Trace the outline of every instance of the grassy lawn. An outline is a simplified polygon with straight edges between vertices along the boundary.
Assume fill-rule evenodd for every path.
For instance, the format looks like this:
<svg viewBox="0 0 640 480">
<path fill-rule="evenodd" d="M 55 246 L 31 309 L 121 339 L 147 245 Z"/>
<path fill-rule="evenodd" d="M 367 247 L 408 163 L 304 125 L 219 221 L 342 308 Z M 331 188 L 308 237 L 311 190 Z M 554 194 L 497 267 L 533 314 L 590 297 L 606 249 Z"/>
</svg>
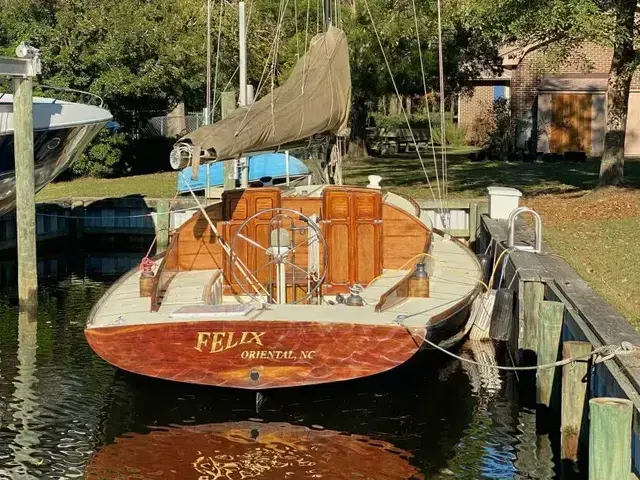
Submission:
<svg viewBox="0 0 640 480">
<path fill-rule="evenodd" d="M 177 182 L 177 172 L 165 172 L 153 174 L 112 179 L 82 178 L 68 181 L 51 183 L 37 194 L 36 200 L 41 201 L 67 197 L 121 197 L 139 195 L 147 197 L 172 198 L 175 194 Z"/>
<path fill-rule="evenodd" d="M 470 162 L 467 158 L 467 153 L 454 152 L 448 155 L 448 182 L 449 196 L 457 198 L 473 198 L 486 196 L 486 186 L 493 185 L 508 186 L 520 189 L 526 195 L 535 195 L 589 190 L 596 186 L 599 170 L 599 161 L 592 161 L 582 164 L 563 163 L 551 164 L 538 163 Z M 367 184 L 367 176 L 375 174 L 383 177 L 382 186 L 418 199 L 432 199 L 431 193 L 426 184 L 425 177 L 420 161 L 413 154 L 402 157 L 386 158 L 373 158 L 358 160 L 345 160 L 343 179 L 346 184 Z M 640 161 L 628 161 L 625 166 L 625 175 L 628 183 L 640 186 Z M 436 192 L 436 174 L 432 154 L 424 154 L 423 159 L 427 172 Z M 441 180 L 440 162 L 438 157 L 438 173 Z"/>
<path fill-rule="evenodd" d="M 636 239 L 640 228 L 640 216 L 631 218 L 590 221 L 574 221 L 548 228 L 544 232 L 545 238 L 555 251 L 560 255 L 601 295 L 636 327 L 640 330 L 640 283 L 638 277 L 640 270 L 640 247 Z"/>
<path fill-rule="evenodd" d="M 523 202 L 540 212 L 543 216 L 545 240 L 608 301 L 640 329 L 640 242 L 636 241 L 640 228 L 640 189 L 631 188 L 589 192 L 596 186 L 600 162 L 592 161 L 582 164 L 561 163 L 555 164 L 513 164 L 497 162 L 474 163 L 467 160 L 468 151 L 452 151 L 448 157 L 449 193 L 452 198 L 483 198 L 489 185 L 515 186 L 526 194 Z M 118 197 L 136 195 L 155 197 L 174 197 L 177 175 L 174 171 L 156 174 L 115 179 L 81 179 L 51 184 L 37 195 L 39 201 L 63 197 Z M 367 185 L 367 175 L 381 175 L 383 188 L 406 194 L 418 199 L 432 199 L 420 162 L 415 155 L 408 154 L 390 158 L 373 158 L 344 161 L 344 179 L 346 184 Z M 629 186 L 640 186 L 640 161 L 626 161 L 625 178 Z M 435 188 L 435 169 L 432 154 L 424 154 L 425 167 Z"/>
</svg>

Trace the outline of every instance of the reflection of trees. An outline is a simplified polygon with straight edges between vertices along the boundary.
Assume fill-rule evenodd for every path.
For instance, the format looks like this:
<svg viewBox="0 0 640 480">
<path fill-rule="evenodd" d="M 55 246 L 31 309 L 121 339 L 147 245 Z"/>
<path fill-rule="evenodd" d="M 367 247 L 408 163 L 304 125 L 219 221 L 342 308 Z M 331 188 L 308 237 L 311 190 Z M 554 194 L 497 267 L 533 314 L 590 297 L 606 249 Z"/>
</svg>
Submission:
<svg viewBox="0 0 640 480">
<path fill-rule="evenodd" d="M 89 310 L 104 290 L 104 286 L 76 277 L 69 277 L 58 283 L 41 282 L 37 317 L 24 313 L 18 314 L 16 306 L 0 302 L 0 398 L 9 398 L 7 406 L 0 404 L 0 478 L 5 474 L 15 478 L 50 478 L 68 475 L 80 477 L 85 462 L 97 443 L 96 437 L 100 434 L 99 417 L 97 413 L 110 386 L 108 380 L 114 370 L 95 357 L 86 343 L 83 332 Z"/>
</svg>

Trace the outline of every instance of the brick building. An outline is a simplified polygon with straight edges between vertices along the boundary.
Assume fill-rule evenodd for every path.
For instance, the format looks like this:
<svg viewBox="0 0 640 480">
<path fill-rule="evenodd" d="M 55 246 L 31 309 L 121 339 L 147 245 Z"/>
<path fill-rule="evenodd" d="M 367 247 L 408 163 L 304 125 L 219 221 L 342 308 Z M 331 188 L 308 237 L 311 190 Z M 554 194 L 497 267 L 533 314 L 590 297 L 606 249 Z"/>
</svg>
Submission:
<svg viewBox="0 0 640 480">
<path fill-rule="evenodd" d="M 504 71 L 500 77 L 485 77 L 477 80 L 473 89 L 469 94 L 461 96 L 459 102 L 459 123 L 467 129 L 467 137 L 471 136 L 475 124 L 492 109 L 494 99 L 502 96 L 510 99 L 512 125 L 514 130 L 516 148 L 533 152 L 560 153 L 567 151 L 584 151 L 593 156 L 601 155 L 604 145 L 607 79 L 612 57 L 612 50 L 607 47 L 589 43 L 577 48 L 570 57 L 550 70 L 543 48 L 532 46 L 524 48 L 505 48 L 501 53 Z M 625 156 L 640 156 L 640 75 L 636 73 L 631 86 Z"/>
</svg>

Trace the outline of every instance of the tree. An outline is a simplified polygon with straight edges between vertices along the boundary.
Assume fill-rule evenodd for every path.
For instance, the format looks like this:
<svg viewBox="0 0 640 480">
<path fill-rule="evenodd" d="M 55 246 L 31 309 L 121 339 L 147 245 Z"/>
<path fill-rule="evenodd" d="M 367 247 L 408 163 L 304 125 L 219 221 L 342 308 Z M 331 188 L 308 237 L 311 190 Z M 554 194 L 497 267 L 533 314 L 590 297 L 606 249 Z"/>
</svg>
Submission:
<svg viewBox="0 0 640 480">
<path fill-rule="evenodd" d="M 397 90 L 402 95 L 423 95 L 427 92 L 439 90 L 438 40 L 436 0 L 416 0 L 415 4 L 409 0 L 378 0 L 358 1 L 358 9 L 353 0 L 348 0 L 342 10 L 343 26 L 350 43 L 353 92 L 350 154 L 358 156 L 366 155 L 365 124 L 370 106 L 375 104 L 382 95 L 388 94 L 395 95 Z M 493 38 L 483 34 L 474 18 L 458 7 L 452 0 L 443 11 L 443 32 L 445 95 L 453 95 L 469 85 L 483 71 L 499 71 L 498 45 Z M 381 50 L 385 51 L 396 86 L 393 82 Z M 420 53 L 422 49 L 426 86 L 423 81 Z"/>
<path fill-rule="evenodd" d="M 617 27 L 612 38 L 613 48 L 613 57 L 607 85 L 607 96 L 608 102 L 605 138 L 605 147 L 601 163 L 599 182 L 599 186 L 618 185 L 623 181 L 624 153 L 630 87 L 633 75 L 638 66 L 640 59 L 640 54 L 634 46 L 634 37 L 636 29 L 636 20 L 637 0 L 619 0 L 611 3 L 610 12 L 615 18 Z"/>
<path fill-rule="evenodd" d="M 182 100 L 195 107 L 204 104 L 204 29 L 203 4 L 198 0 L 155 0 L 151 2 L 128 0 L 109 2 L 98 0 L 29 0 L 25 2 L 11 2 L 0 11 L 0 45 L 8 53 L 21 41 L 26 41 L 40 48 L 43 66 L 42 83 L 88 91 L 102 97 L 118 123 L 129 144 L 135 142 L 140 134 L 140 128 L 150 117 L 170 109 Z M 85 154 L 105 168 L 89 168 L 94 174 L 111 175 L 129 170 L 133 159 L 121 159 L 121 152 L 136 150 L 122 148 L 122 139 L 109 139 L 107 135 L 101 135 L 95 140 L 103 146 L 89 148 Z M 146 159 L 147 164 L 151 160 L 157 162 L 156 170 L 165 166 L 166 159 Z"/>
</svg>

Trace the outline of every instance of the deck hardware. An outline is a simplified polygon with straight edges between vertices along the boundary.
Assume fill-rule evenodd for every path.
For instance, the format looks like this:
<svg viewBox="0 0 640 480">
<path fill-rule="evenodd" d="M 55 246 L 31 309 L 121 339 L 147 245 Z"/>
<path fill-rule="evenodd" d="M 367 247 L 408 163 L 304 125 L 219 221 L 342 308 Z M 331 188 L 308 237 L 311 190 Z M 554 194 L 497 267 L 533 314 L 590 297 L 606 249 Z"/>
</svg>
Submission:
<svg viewBox="0 0 640 480">
<path fill-rule="evenodd" d="M 535 253 L 542 253 L 542 221 L 540 215 L 533 210 L 527 207 L 519 207 L 511 212 L 508 219 L 508 247 L 510 250 L 523 251 Z M 515 245 L 515 221 L 522 213 L 529 213 L 533 215 L 535 223 L 535 246 L 525 245 Z"/>
<path fill-rule="evenodd" d="M 407 318 L 407 316 L 405 315 L 398 315 L 394 321 L 394 323 L 396 323 L 399 325 L 403 326 L 405 321 Z"/>
</svg>

